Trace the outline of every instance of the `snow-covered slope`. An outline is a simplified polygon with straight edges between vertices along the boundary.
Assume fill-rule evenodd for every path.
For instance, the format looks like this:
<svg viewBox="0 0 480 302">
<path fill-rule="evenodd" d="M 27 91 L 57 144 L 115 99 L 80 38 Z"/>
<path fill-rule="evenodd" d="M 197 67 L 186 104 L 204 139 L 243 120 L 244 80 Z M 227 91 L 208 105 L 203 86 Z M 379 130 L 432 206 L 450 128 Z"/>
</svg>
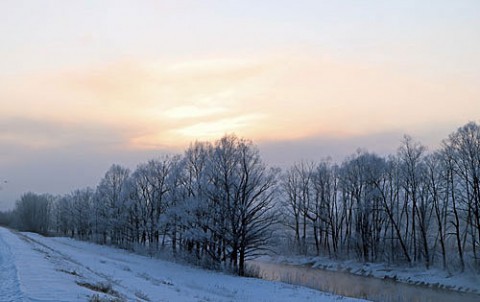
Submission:
<svg viewBox="0 0 480 302">
<path fill-rule="evenodd" d="M 340 297 L 301 287 L 249 278 L 242 278 L 181 265 L 137 255 L 122 250 L 64 238 L 48 238 L 33 234 L 16 233 L 0 227 L 0 301 L 87 301 L 94 295 L 117 301 L 337 301 L 356 301 L 353 299 Z"/>
</svg>

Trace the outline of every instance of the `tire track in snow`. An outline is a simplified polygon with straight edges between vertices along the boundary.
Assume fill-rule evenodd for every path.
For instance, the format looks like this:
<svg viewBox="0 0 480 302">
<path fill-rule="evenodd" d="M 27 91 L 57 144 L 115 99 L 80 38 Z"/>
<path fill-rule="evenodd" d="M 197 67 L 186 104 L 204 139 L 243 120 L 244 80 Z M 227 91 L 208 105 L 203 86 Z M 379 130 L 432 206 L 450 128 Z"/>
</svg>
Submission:
<svg viewBox="0 0 480 302">
<path fill-rule="evenodd" d="M 16 235 L 30 245 L 34 249 L 49 256 L 49 261 L 56 264 L 58 270 L 63 270 L 64 272 L 75 271 L 77 275 L 77 281 L 90 283 L 105 282 L 121 288 L 125 290 L 133 296 L 135 296 L 136 289 L 132 289 L 127 286 L 123 285 L 121 280 L 116 280 L 113 275 L 109 275 L 85 265 L 76 259 L 65 250 L 62 252 L 53 248 L 46 242 L 41 242 L 27 234 L 17 233 Z M 82 252 L 86 252 L 83 249 L 74 246 L 62 243 L 65 247 L 74 248 Z M 95 255 L 112 261 L 115 258 L 108 257 L 108 255 Z M 119 261 L 128 262 L 125 260 L 121 260 Z M 137 299 L 138 301 L 142 301 L 141 299 Z"/>
<path fill-rule="evenodd" d="M 2 238 L 2 232 L 8 232 L 8 230 L 2 228 L 0 231 L 0 298 L 0 302 L 11 302 L 24 301 L 25 299 L 20 287 L 18 276 L 13 257 L 10 247 L 7 244 Z"/>
</svg>

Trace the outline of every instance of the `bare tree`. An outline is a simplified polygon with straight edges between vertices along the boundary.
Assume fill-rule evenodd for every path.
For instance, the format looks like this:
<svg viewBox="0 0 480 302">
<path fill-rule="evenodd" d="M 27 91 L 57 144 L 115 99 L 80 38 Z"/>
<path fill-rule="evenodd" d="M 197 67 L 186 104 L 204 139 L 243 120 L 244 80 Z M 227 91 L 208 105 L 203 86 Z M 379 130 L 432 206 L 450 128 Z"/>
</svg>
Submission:
<svg viewBox="0 0 480 302">
<path fill-rule="evenodd" d="M 429 253 L 428 240 L 426 235 L 427 231 L 427 211 L 425 203 L 420 197 L 422 184 L 424 178 L 424 167 L 422 162 L 426 149 L 423 145 L 414 141 L 411 137 L 406 135 L 397 153 L 401 163 L 401 167 L 404 193 L 404 202 L 407 207 L 411 209 L 411 216 L 406 216 L 411 218 L 411 220 L 407 220 L 407 231 L 410 235 L 413 258 L 413 261 L 416 262 L 420 255 L 420 250 L 418 242 L 418 233 L 420 233 L 421 241 L 423 249 L 423 256 L 427 269 L 429 266 Z M 408 229 L 409 222 L 412 228 Z M 416 229 L 419 225 L 420 230 Z"/>
<path fill-rule="evenodd" d="M 442 265 L 444 269 L 448 269 L 447 258 L 447 249 L 446 244 L 448 228 L 447 221 L 448 213 L 449 211 L 448 196 L 443 175 L 444 171 L 441 160 L 441 154 L 437 152 L 430 155 L 425 160 L 427 171 L 427 175 L 426 175 L 430 200 L 433 205 L 435 213 L 437 229 L 437 237 L 440 243 L 440 246 L 442 258 Z"/>
</svg>

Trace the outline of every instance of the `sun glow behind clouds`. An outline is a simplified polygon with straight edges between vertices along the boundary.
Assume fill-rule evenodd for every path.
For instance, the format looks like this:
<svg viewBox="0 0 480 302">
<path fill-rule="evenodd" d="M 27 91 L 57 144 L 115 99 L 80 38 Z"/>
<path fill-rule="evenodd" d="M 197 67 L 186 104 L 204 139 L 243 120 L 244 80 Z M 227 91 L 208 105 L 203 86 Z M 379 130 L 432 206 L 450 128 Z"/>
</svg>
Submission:
<svg viewBox="0 0 480 302">
<path fill-rule="evenodd" d="M 217 114 L 227 112 L 226 108 L 222 107 L 201 108 L 197 106 L 191 105 L 182 106 L 174 107 L 165 111 L 164 115 L 168 118 L 176 119 L 180 119 L 195 118 L 209 116 Z"/>
<path fill-rule="evenodd" d="M 235 132 L 243 132 L 247 131 L 250 132 L 259 122 L 265 116 L 261 114 L 251 114 L 242 116 L 220 119 L 209 122 L 201 122 L 193 125 L 171 131 L 175 134 L 179 134 L 185 137 L 193 138 L 197 138 L 201 140 L 211 140 L 216 139 L 227 133 Z"/>
<path fill-rule="evenodd" d="M 340 62 L 325 56 L 305 53 L 301 56 L 288 54 L 271 57 L 265 56 L 238 59 L 234 57 L 214 60 L 202 59 L 185 63 L 181 60 L 128 60 L 90 68 L 60 71 L 43 77 L 27 75 L 7 80 L 10 88 L 0 91 L 0 97 L 18 100 L 2 107 L 3 114 L 12 117 L 20 116 L 41 117 L 48 123 L 56 123 L 60 129 L 66 124 L 91 124 L 121 130 L 125 139 L 117 144 L 133 148 L 182 147 L 194 140 L 214 139 L 226 133 L 235 133 L 256 140 L 287 140 L 321 135 L 326 137 L 361 135 L 383 131 L 408 130 L 428 124 L 443 123 L 462 124 L 467 116 L 480 115 L 477 102 L 480 89 L 467 79 L 460 81 L 454 78 L 407 74 L 403 71 L 387 65 Z M 37 90 L 42 94 L 39 101 Z M 37 140 L 35 145 L 43 145 Z"/>
</svg>

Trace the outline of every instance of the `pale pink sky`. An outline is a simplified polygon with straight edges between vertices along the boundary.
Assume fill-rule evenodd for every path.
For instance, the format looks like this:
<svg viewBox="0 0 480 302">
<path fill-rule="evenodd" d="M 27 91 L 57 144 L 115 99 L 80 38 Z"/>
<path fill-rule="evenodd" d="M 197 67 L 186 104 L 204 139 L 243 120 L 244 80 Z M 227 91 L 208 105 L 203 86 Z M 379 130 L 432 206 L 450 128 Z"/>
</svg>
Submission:
<svg viewBox="0 0 480 302">
<path fill-rule="evenodd" d="M 24 191 L 64 193 L 77 187 L 95 184 L 112 162 L 134 166 L 139 162 L 166 152 L 178 152 L 193 140 L 211 140 L 230 132 L 250 138 L 259 144 L 268 163 L 284 165 L 298 159 L 352 153 L 357 146 L 380 152 L 394 152 L 403 133 L 408 133 L 433 146 L 463 123 L 480 120 L 480 1 L 195 1 L 1 1 L 0 6 L 0 149 L 0 178 L 10 180 L 0 191 L 0 207 L 10 205 Z"/>
</svg>

